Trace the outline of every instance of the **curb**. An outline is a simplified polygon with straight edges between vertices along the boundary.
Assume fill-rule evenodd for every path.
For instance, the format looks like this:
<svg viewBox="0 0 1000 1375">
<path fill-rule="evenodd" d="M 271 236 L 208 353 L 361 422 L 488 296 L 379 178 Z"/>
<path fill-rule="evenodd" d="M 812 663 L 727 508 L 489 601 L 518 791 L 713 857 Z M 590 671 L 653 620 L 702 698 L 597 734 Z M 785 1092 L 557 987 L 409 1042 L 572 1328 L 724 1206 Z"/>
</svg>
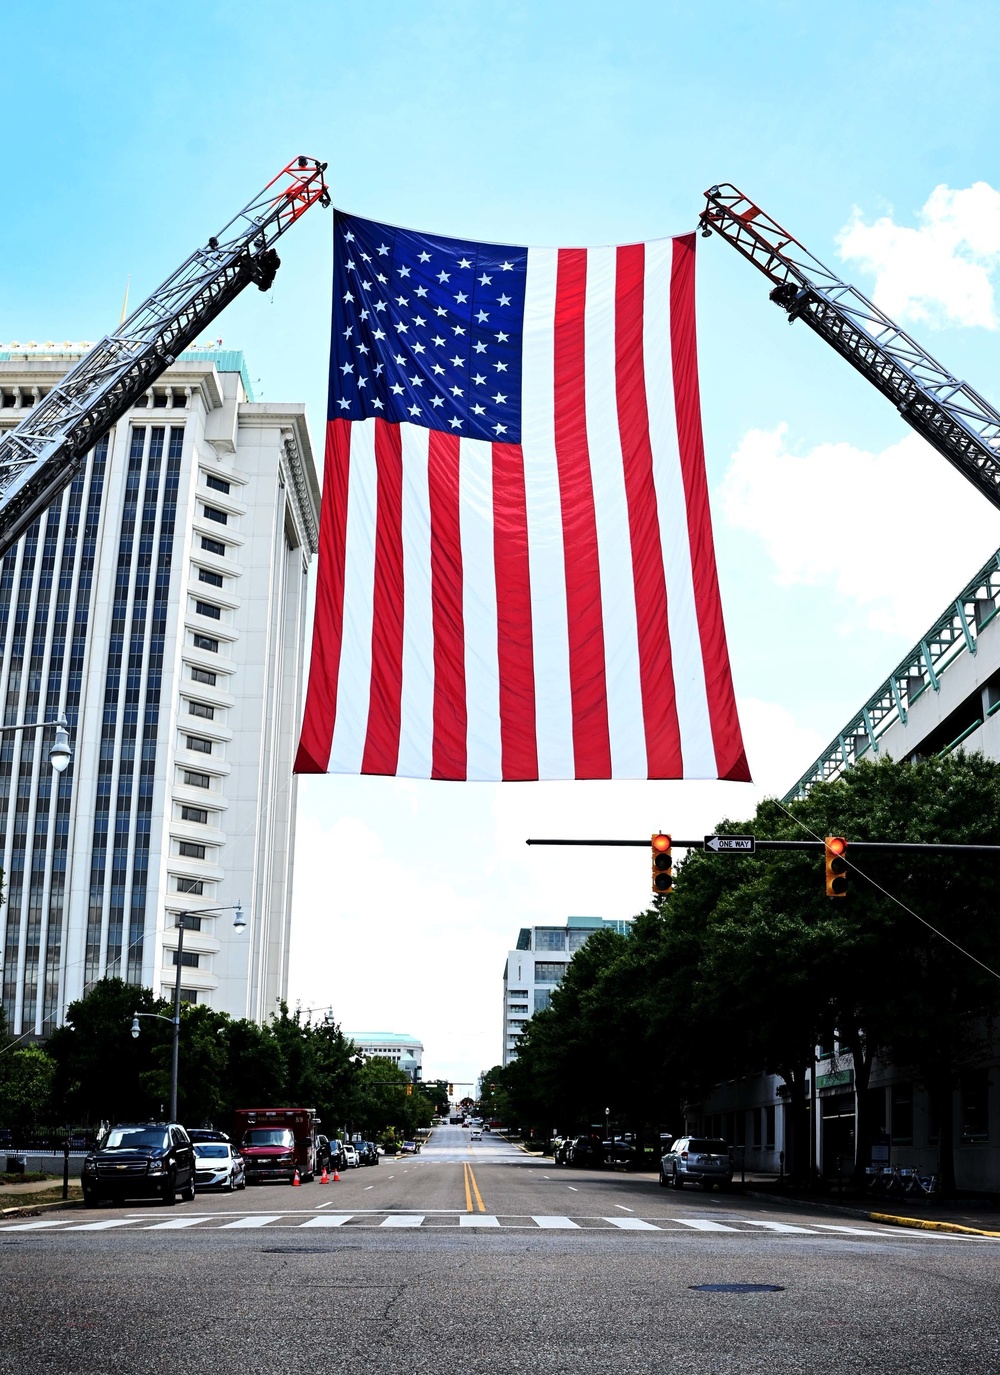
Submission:
<svg viewBox="0 0 1000 1375">
<path fill-rule="evenodd" d="M 65 1200 L 59 1199 L 53 1201 L 0 1209 L 0 1219 L 5 1220 L 21 1216 L 29 1216 L 38 1213 L 80 1207 L 83 1200 Z"/>
<path fill-rule="evenodd" d="M 1000 1232 L 966 1226 L 961 1224 L 931 1220 L 909 1218 L 875 1212 L 868 1214 L 869 1220 L 911 1228 L 941 1232 L 996 1238 L 1000 1238 Z"/>
<path fill-rule="evenodd" d="M 966 1226 L 962 1224 L 934 1220 L 907 1218 L 902 1216 L 846 1207 L 819 1200 L 795 1199 L 747 1189 L 743 1196 L 788 1206 L 797 1206 L 817 1209 L 861 1220 L 930 1231 L 1000 1238 L 1000 1232 Z"/>
</svg>

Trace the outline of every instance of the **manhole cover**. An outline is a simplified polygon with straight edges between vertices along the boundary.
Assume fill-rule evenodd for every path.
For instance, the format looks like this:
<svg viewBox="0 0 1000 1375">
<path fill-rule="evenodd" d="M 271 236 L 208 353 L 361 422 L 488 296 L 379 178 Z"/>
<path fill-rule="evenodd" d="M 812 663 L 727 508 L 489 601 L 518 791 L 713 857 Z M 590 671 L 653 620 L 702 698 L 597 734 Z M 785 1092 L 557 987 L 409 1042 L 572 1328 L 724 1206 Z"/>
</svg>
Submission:
<svg viewBox="0 0 1000 1375">
<path fill-rule="evenodd" d="M 698 1292 L 721 1293 L 740 1293 L 779 1292 L 784 1290 L 784 1286 L 772 1284 L 736 1283 L 718 1283 L 688 1286 Z"/>
</svg>

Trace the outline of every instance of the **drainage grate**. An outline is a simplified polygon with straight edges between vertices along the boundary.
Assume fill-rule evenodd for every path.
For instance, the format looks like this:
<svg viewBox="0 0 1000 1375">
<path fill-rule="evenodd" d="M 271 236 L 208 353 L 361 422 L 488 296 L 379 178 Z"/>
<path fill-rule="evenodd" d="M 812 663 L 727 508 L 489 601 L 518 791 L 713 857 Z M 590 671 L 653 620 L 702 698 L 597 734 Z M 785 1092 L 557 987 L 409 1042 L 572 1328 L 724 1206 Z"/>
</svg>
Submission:
<svg viewBox="0 0 1000 1375">
<path fill-rule="evenodd" d="M 736 1283 L 718 1283 L 688 1286 L 693 1290 L 698 1292 L 719 1293 L 741 1293 L 780 1292 L 784 1290 L 784 1286 L 772 1284 Z"/>
</svg>

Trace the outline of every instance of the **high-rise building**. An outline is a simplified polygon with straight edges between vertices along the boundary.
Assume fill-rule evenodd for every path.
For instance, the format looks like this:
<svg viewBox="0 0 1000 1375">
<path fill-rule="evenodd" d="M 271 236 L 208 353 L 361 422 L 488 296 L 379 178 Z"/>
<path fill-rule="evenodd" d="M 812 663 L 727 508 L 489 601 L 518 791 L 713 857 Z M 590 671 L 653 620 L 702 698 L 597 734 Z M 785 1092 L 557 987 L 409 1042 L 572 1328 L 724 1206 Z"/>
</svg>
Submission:
<svg viewBox="0 0 1000 1375">
<path fill-rule="evenodd" d="M 319 493 L 303 405 L 254 402 L 242 353 L 201 347 L 184 354 L 90 453 L 72 483 L 0 563 L 0 708 L 4 727 L 67 714 L 74 758 L 61 776 L 48 767 L 51 730 L 0 732 L 0 855 L 5 885 L 0 930 L 3 1005 L 14 1033 L 48 1034 L 69 1004 L 108 974 L 172 995 L 177 973 L 177 914 L 186 909 L 182 996 L 240 1016 L 266 1018 L 286 991 L 296 785 L 291 773 L 302 691 L 308 565 L 316 549 Z M 0 352 L 0 431 L 21 421 L 80 355 L 81 350 L 11 346 Z M 243 903 L 248 927 L 237 933 L 231 912 L 196 914 Z"/>
<path fill-rule="evenodd" d="M 504 970 L 503 1042 L 502 1065 L 506 1065 L 517 1056 L 518 1043 L 530 1016 L 548 1007 L 553 990 L 561 980 L 572 957 L 596 930 L 609 929 L 625 935 L 631 926 L 626 920 L 571 915 L 564 926 L 538 926 L 521 929 L 515 949 L 509 952 Z"/>
</svg>

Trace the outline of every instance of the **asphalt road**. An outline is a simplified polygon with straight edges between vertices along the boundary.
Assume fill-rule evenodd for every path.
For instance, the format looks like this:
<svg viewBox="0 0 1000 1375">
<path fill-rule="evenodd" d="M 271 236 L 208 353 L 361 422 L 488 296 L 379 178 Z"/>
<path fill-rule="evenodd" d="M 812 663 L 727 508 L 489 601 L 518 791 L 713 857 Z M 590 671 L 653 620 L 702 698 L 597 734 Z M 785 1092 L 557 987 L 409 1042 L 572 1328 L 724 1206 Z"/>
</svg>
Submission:
<svg viewBox="0 0 1000 1375">
<path fill-rule="evenodd" d="M 79 1375 L 166 1375 L 236 1370 L 266 1374 L 461 1370 L 476 1375 L 698 1372 L 707 1375 L 839 1372 L 993 1375 L 1000 1369 L 997 1300 L 998 1242 L 851 1222 L 819 1209 L 785 1208 L 731 1194 L 660 1190 L 654 1177 L 571 1170 L 533 1159 L 493 1137 L 473 1144 L 460 1128 L 441 1128 L 420 1156 L 345 1173 L 338 1184 L 259 1187 L 171 1207 L 143 1202 L 42 1215 L 0 1225 L 0 1374 L 64 1371 Z M 761 1292 L 703 1292 L 696 1285 L 777 1285 Z"/>
</svg>

